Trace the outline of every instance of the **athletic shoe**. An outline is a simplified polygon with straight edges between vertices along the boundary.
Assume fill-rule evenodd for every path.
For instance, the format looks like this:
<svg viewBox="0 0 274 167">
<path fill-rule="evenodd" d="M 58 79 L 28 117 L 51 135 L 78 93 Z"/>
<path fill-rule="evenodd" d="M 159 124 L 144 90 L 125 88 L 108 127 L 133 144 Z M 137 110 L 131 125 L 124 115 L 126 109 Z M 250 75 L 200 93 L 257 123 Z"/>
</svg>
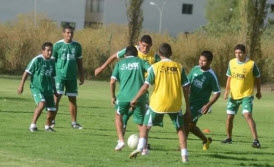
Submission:
<svg viewBox="0 0 274 167">
<path fill-rule="evenodd" d="M 140 150 L 136 149 L 136 150 L 130 153 L 129 158 L 132 159 L 136 159 L 137 155 L 138 155 L 142 152 Z"/>
<path fill-rule="evenodd" d="M 226 138 L 225 140 L 221 141 L 221 143 L 226 144 L 232 144 L 232 138 Z"/>
<path fill-rule="evenodd" d="M 210 143 L 211 145 L 212 140 L 213 139 L 209 137 L 208 139 L 207 137 L 207 142 L 203 144 L 203 150 L 208 150 Z"/>
<path fill-rule="evenodd" d="M 34 132 L 38 131 L 38 128 L 36 127 L 32 127 L 34 128 L 29 127 L 29 131 Z"/>
<path fill-rule="evenodd" d="M 118 140 L 117 143 L 118 143 L 115 148 L 115 151 L 121 151 L 124 146 L 125 146 L 125 142 L 123 141 Z"/>
<path fill-rule="evenodd" d="M 186 155 L 184 156 L 182 156 L 182 161 L 183 163 L 187 163 L 189 160 L 188 161 L 188 156 Z"/>
<path fill-rule="evenodd" d="M 254 140 L 252 144 L 252 147 L 255 148 L 260 148 L 261 146 L 259 140 Z"/>
<path fill-rule="evenodd" d="M 55 132 L 55 130 L 53 128 L 49 127 L 50 128 L 45 128 L 45 131 L 50 132 Z"/>
<path fill-rule="evenodd" d="M 148 149 L 143 149 L 141 155 L 148 155 L 149 153 L 149 149 L 147 148 Z"/>
<path fill-rule="evenodd" d="M 80 124 L 76 123 L 77 124 L 72 124 L 72 128 L 77 129 L 83 129 L 83 128 Z"/>
</svg>

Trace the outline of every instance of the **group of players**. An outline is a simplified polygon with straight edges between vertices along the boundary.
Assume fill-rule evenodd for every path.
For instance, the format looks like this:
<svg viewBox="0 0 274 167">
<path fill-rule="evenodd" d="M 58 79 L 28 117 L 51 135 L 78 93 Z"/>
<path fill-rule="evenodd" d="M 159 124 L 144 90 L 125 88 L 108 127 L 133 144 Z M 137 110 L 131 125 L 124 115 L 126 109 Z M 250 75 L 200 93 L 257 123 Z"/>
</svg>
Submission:
<svg viewBox="0 0 274 167">
<path fill-rule="evenodd" d="M 148 35 L 143 35 L 136 46 L 129 46 L 122 50 L 114 54 L 101 66 L 95 70 L 95 76 L 97 76 L 110 64 L 117 59 L 123 58 L 116 64 L 111 77 L 110 84 L 112 98 L 111 101 L 115 106 L 116 111 L 115 122 L 118 140 L 115 150 L 120 151 L 125 145 L 124 135 L 129 117 L 133 114 L 133 120 L 137 124 L 139 131 L 139 142 L 137 148 L 128 156 L 135 159 L 138 154 L 147 155 L 149 147 L 148 140 L 148 135 L 149 131 L 152 126 L 163 126 L 163 118 L 165 114 L 169 115 L 177 132 L 181 150 L 182 162 L 188 162 L 187 141 L 187 137 L 190 131 L 202 140 L 203 146 L 203 150 L 207 150 L 213 138 L 206 137 L 197 125 L 198 118 L 207 113 L 220 96 L 221 92 L 217 77 L 214 72 L 210 67 L 213 60 L 213 54 L 209 51 L 203 51 L 199 58 L 199 65 L 195 66 L 187 76 L 181 64 L 170 59 L 172 55 L 172 47 L 167 43 L 162 43 L 159 47 L 157 54 L 151 50 L 152 44 L 152 38 Z M 31 131 L 37 131 L 36 122 L 45 106 L 48 112 L 45 128 L 46 131 L 52 131 L 55 124 L 55 118 L 58 108 L 59 101 L 64 93 L 68 96 L 70 105 L 70 110 L 73 128 L 82 129 L 82 126 L 76 122 L 77 108 L 76 100 L 77 92 L 77 68 L 79 71 L 80 77 L 80 84 L 84 83 L 81 45 L 73 40 L 73 28 L 68 26 L 63 28 L 64 39 L 58 42 L 53 45 L 48 42 L 44 43 L 42 47 L 42 54 L 34 58 L 29 64 L 23 75 L 22 80 L 18 88 L 18 93 L 22 94 L 25 81 L 28 75 L 31 75 L 31 91 L 37 106 L 34 112 L 33 119 L 29 129 Z M 224 98 L 228 100 L 227 105 L 227 116 L 226 127 L 227 137 L 222 143 L 232 143 L 232 137 L 233 119 L 242 103 L 242 113 L 246 119 L 252 134 L 253 139 L 252 147 L 257 148 L 261 146 L 259 142 L 256 129 L 256 125 L 252 117 L 254 84 L 257 88 L 256 98 L 261 99 L 260 84 L 260 73 L 257 67 L 253 61 L 247 58 L 244 44 L 237 44 L 234 49 L 235 58 L 231 60 L 226 74 L 227 80 Z M 183 95 L 185 102 L 185 114 L 182 113 L 182 103 Z M 117 97 L 115 89 L 117 80 L 119 83 L 119 91 Z M 153 84 L 153 90 L 150 97 L 147 90 Z"/>
</svg>

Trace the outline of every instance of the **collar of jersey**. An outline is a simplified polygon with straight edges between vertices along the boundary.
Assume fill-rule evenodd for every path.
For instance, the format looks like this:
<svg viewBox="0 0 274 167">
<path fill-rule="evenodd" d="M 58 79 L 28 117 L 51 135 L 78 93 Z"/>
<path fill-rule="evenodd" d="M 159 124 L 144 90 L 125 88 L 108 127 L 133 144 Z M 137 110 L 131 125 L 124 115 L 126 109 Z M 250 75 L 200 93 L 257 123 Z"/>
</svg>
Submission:
<svg viewBox="0 0 274 167">
<path fill-rule="evenodd" d="M 131 58 L 136 56 L 126 56 L 126 58 Z"/>
<path fill-rule="evenodd" d="M 172 61 L 172 60 L 168 58 L 165 58 L 161 59 L 161 61 L 168 62 L 168 61 Z"/>
<path fill-rule="evenodd" d="M 250 59 L 246 58 L 244 62 L 242 62 L 238 61 L 237 57 L 236 59 L 238 64 L 243 64 L 245 63 Z"/>
</svg>

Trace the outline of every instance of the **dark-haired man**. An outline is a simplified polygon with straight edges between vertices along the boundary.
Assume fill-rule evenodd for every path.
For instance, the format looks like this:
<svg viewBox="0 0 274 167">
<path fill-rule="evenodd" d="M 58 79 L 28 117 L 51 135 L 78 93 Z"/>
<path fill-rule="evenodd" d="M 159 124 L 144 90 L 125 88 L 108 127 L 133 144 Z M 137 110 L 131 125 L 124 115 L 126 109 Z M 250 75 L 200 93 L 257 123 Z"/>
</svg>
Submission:
<svg viewBox="0 0 274 167">
<path fill-rule="evenodd" d="M 53 59 L 55 59 L 56 65 L 56 91 L 57 89 L 56 106 L 57 110 L 54 116 L 54 119 L 52 123 L 53 128 L 55 124 L 55 118 L 59 107 L 59 103 L 63 94 L 68 96 L 69 103 L 69 107 L 71 118 L 71 124 L 72 128 L 77 129 L 82 129 L 81 125 L 77 123 L 77 109 L 76 96 L 78 95 L 77 78 L 77 74 L 79 71 L 79 78 L 80 82 L 79 85 L 82 85 L 84 82 L 84 78 L 82 60 L 82 50 L 81 45 L 77 42 L 73 41 L 74 28 L 68 25 L 63 28 L 63 33 L 64 39 L 61 40 L 55 43 L 53 47 Z"/>
<path fill-rule="evenodd" d="M 185 132 L 183 125 L 183 116 L 181 108 L 182 104 L 182 86 L 183 90 L 186 104 L 186 113 L 190 112 L 189 111 L 189 103 L 188 96 L 189 82 L 185 74 L 184 68 L 178 63 L 171 60 L 170 58 L 172 54 L 171 46 L 166 43 L 162 43 L 159 48 L 159 53 L 161 61 L 154 64 L 148 69 L 149 73 L 147 78 L 145 82 L 141 88 L 138 93 L 131 102 L 131 106 L 135 107 L 138 99 L 146 92 L 150 85 L 154 85 L 154 89 L 150 98 L 150 102 L 149 107 L 146 113 L 143 126 L 141 129 L 139 141 L 138 145 L 136 150 L 132 152 L 129 156 L 131 158 L 136 158 L 136 156 L 142 152 L 146 145 L 146 140 L 148 133 L 147 126 L 163 126 L 163 118 L 165 114 L 169 115 L 176 129 L 178 136 L 181 149 L 182 162 L 187 162 L 188 160 L 187 146 Z"/>
<path fill-rule="evenodd" d="M 118 139 L 118 143 L 116 147 L 115 146 L 115 151 L 119 151 L 123 148 L 125 144 L 123 132 L 123 124 L 122 119 L 123 115 L 127 115 L 131 107 L 130 103 L 133 98 L 137 93 L 144 82 L 144 74 L 150 66 L 149 63 L 137 57 L 138 52 L 135 46 L 128 46 L 125 51 L 125 58 L 120 61 L 116 64 L 113 72 L 111 78 L 110 83 L 112 99 L 112 104 L 115 105 L 116 111 L 115 122 Z M 146 96 L 144 95 L 138 99 L 138 104 L 132 110 L 134 122 L 138 124 L 139 129 L 143 126 L 143 121 L 146 109 Z M 119 91 L 117 99 L 115 93 L 116 81 L 120 82 L 119 83 Z"/>
<path fill-rule="evenodd" d="M 52 49 L 53 45 L 49 42 L 45 42 L 42 46 L 42 53 L 31 60 L 26 69 L 22 77 L 22 79 L 17 91 L 19 95 L 23 93 L 24 87 L 25 82 L 28 76 L 31 75 L 31 81 L 30 88 L 35 102 L 37 106 L 34 111 L 33 117 L 29 129 L 32 133 L 38 130 L 36 123 L 44 108 L 48 111 L 47 116 L 47 120 L 45 126 L 45 130 L 50 132 L 54 131 L 50 126 L 54 113 L 56 110 L 53 94 L 55 89 L 54 86 L 55 69 L 54 65 L 54 61 L 50 59 L 52 54 Z"/>
<path fill-rule="evenodd" d="M 199 64 L 193 68 L 188 76 L 190 83 L 190 103 L 191 119 L 186 119 L 187 124 L 186 125 L 186 137 L 191 132 L 202 140 L 203 144 L 203 150 L 207 150 L 209 147 L 209 145 L 212 141 L 211 137 L 207 138 L 197 126 L 198 118 L 204 114 L 207 114 L 211 106 L 217 101 L 220 96 L 221 91 L 220 88 L 217 77 L 214 71 L 210 68 L 213 58 L 213 54 L 209 51 L 203 51 L 200 56 L 199 60 Z M 210 100 L 210 97 L 213 91 L 213 95 Z"/>
</svg>

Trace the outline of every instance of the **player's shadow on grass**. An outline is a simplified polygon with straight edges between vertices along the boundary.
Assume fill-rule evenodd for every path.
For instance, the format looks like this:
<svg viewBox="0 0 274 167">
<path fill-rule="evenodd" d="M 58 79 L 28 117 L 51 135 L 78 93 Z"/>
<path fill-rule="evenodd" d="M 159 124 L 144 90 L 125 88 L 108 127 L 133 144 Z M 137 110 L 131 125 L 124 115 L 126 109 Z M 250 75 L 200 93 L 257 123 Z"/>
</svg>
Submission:
<svg viewBox="0 0 274 167">
<path fill-rule="evenodd" d="M 259 161 L 253 158 L 239 157 L 232 156 L 226 155 L 222 155 L 218 153 L 219 154 L 213 154 L 209 155 L 210 157 L 217 158 L 224 160 L 232 160 L 247 161 Z M 246 155 L 242 153 L 241 155 Z"/>
<path fill-rule="evenodd" d="M 16 97 L 0 97 L 0 101 L 8 102 L 9 101 L 21 101 L 19 102 L 26 101 L 32 101 L 28 98 L 24 98 Z"/>
<path fill-rule="evenodd" d="M 20 113 L 21 114 L 22 113 L 23 114 L 27 113 L 25 114 L 33 113 L 33 111 L 25 111 L 19 110 L 21 111 L 16 111 L 6 110 L 8 111 L 4 110 L 0 110 L 0 113 L 7 113 L 12 114 L 16 114 Z"/>
</svg>

